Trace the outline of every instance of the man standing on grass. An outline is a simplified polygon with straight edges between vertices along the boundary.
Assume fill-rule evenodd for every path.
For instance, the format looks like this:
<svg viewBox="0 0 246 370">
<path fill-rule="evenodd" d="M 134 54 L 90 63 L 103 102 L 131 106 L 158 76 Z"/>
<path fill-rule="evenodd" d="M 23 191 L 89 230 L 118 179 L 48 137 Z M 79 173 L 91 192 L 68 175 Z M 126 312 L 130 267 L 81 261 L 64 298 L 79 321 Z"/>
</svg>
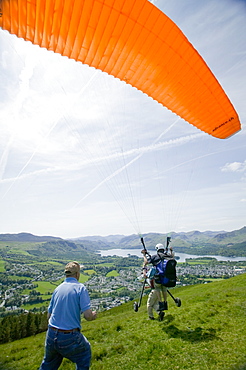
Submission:
<svg viewBox="0 0 246 370">
<path fill-rule="evenodd" d="M 39 370 L 54 370 L 58 369 L 64 357 L 76 363 L 76 370 L 88 370 L 90 366 L 91 356 L 91 348 L 90 344 L 84 335 L 80 332 L 81 326 L 81 312 L 87 321 L 96 320 L 96 312 L 91 310 L 90 305 L 90 300 L 88 292 L 85 286 L 79 282 L 80 272 L 80 265 L 76 262 L 69 262 L 65 268 L 65 272 L 66 278 L 64 282 L 57 287 L 53 293 L 48 310 L 48 328 L 46 336 L 45 349 L 45 353 L 44 358 Z"/>
</svg>

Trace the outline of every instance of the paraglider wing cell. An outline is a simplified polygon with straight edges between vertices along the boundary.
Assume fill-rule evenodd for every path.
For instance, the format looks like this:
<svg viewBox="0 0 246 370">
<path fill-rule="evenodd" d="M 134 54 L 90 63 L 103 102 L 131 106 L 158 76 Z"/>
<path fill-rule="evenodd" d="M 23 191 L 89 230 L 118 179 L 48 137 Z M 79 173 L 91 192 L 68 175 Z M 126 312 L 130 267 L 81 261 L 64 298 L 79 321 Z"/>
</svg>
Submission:
<svg viewBox="0 0 246 370">
<path fill-rule="evenodd" d="M 89 1 L 83 0 L 0 0 L 0 24 L 1 28 L 26 40 L 60 54 L 101 70 L 120 79 L 142 91 L 178 115 L 191 124 L 211 135 L 220 138 L 227 138 L 240 130 L 240 124 L 238 116 L 230 101 L 217 80 L 202 58 L 174 22 L 147 0 L 93 0 Z"/>
</svg>

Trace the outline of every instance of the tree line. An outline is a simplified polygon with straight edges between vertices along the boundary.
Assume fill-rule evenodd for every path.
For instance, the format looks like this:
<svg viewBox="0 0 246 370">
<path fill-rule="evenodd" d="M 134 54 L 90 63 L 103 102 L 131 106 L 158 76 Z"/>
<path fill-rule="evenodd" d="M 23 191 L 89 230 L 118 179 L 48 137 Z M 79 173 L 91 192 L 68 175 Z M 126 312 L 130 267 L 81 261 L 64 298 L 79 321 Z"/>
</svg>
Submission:
<svg viewBox="0 0 246 370">
<path fill-rule="evenodd" d="M 13 315 L 4 317 L 0 322 L 0 342 L 1 344 L 12 341 L 27 337 L 46 331 L 48 323 L 47 320 L 47 312 L 39 312 L 37 313 L 30 312 L 26 313 L 23 313 L 19 315 Z"/>
</svg>

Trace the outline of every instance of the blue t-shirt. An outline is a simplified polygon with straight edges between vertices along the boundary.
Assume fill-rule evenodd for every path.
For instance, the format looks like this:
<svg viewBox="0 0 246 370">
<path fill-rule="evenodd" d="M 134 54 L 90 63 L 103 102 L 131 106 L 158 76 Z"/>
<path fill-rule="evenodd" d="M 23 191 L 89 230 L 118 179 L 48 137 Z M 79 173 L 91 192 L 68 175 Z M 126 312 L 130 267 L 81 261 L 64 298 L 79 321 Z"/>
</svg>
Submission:
<svg viewBox="0 0 246 370">
<path fill-rule="evenodd" d="M 49 326 L 61 329 L 68 330 L 77 328 L 81 328 L 80 317 L 81 313 L 82 313 L 88 309 L 90 309 L 90 300 L 88 292 L 85 286 L 81 283 L 79 283 L 77 279 L 72 277 L 64 279 L 66 280 L 56 288 L 53 293 L 48 310 L 51 315 L 49 319 Z"/>
</svg>

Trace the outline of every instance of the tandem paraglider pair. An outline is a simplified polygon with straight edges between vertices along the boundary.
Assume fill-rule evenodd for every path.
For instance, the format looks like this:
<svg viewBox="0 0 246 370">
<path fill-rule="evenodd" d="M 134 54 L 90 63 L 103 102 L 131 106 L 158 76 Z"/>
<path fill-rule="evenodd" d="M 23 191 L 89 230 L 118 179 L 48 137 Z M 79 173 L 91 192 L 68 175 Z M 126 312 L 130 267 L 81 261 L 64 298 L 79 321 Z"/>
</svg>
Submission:
<svg viewBox="0 0 246 370">
<path fill-rule="evenodd" d="M 159 243 L 156 246 L 156 251 L 157 253 L 152 256 L 148 253 L 144 243 L 143 238 L 140 239 L 144 247 L 142 253 L 144 257 L 144 261 L 143 272 L 144 280 L 140 296 L 139 303 L 135 302 L 134 307 L 135 312 L 137 312 L 141 304 L 143 294 L 146 284 L 147 283 L 151 289 L 148 299 L 147 304 L 147 308 L 149 319 L 154 320 L 153 309 L 155 309 L 158 313 L 158 317 L 159 321 L 162 321 L 164 317 L 164 311 L 168 309 L 167 298 L 167 293 L 171 296 L 178 308 L 181 306 L 181 301 L 179 298 L 175 298 L 171 293 L 168 288 L 176 286 L 176 261 L 174 258 L 174 253 L 172 247 L 168 249 L 171 238 L 167 237 L 166 249 L 163 244 Z M 152 264 L 152 266 L 148 271 L 147 266 L 148 264 Z"/>
</svg>

